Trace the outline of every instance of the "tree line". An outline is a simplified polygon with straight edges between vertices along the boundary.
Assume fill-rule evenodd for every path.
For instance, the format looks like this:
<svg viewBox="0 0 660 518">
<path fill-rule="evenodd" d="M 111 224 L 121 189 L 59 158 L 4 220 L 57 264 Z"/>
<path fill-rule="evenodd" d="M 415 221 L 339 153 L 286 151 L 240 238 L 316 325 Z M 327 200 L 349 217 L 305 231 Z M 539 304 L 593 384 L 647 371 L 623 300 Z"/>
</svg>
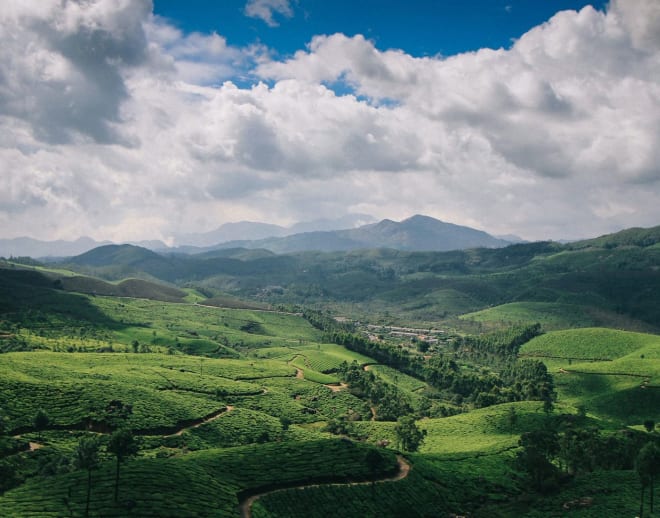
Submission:
<svg viewBox="0 0 660 518">
<path fill-rule="evenodd" d="M 513 326 L 507 329 L 479 336 L 459 337 L 453 344 L 454 353 L 435 354 L 427 359 L 402 347 L 393 346 L 384 342 L 375 342 L 353 332 L 327 315 L 320 312 L 307 310 L 302 314 L 314 326 L 324 331 L 326 340 L 344 346 L 348 349 L 373 358 L 377 362 L 391 367 L 427 383 L 436 389 L 443 392 L 456 404 L 469 403 L 478 408 L 514 401 L 529 400 L 543 401 L 545 410 L 551 410 L 556 396 L 553 379 L 544 363 L 538 360 L 518 360 L 518 353 L 522 345 L 542 332 L 539 324 Z M 481 368 L 462 369 L 456 360 L 470 361 Z M 497 366 L 498 371 L 482 366 L 485 364 Z"/>
</svg>

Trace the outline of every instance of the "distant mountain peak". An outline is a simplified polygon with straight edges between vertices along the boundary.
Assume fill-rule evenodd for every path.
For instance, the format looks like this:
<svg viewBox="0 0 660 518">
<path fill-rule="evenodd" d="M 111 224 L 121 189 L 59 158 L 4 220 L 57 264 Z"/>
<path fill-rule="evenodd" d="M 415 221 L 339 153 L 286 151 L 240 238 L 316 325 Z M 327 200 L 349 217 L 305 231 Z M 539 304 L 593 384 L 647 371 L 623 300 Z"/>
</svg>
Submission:
<svg viewBox="0 0 660 518">
<path fill-rule="evenodd" d="M 220 247 L 239 246 L 250 248 L 263 248 L 278 253 L 284 253 L 304 251 L 344 251 L 362 249 L 387 248 L 411 251 L 443 251 L 472 248 L 493 248 L 507 246 L 509 242 L 492 236 L 483 231 L 444 222 L 431 217 L 418 214 L 399 222 L 388 219 L 354 228 L 331 231 L 320 231 L 299 233 L 277 238 L 227 243 Z"/>
</svg>

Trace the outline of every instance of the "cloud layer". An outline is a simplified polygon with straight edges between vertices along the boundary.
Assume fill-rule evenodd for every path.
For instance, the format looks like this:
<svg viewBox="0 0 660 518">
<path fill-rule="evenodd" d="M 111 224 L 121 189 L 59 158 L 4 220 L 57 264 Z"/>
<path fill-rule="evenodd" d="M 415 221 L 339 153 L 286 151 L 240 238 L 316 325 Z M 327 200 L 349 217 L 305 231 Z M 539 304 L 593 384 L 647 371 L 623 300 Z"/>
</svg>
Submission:
<svg viewBox="0 0 660 518">
<path fill-rule="evenodd" d="M 65 0 L 8 0 L 0 15 L 0 237 L 31 235 L 42 239 L 73 238 L 82 235 L 118 240 L 167 237 L 176 233 L 208 231 L 224 222 L 245 219 L 282 223 L 358 212 L 397 219 L 420 213 L 498 233 L 516 233 L 532 239 L 590 236 L 633 225 L 650 226 L 660 223 L 660 7 L 656 0 L 613 0 L 605 13 L 587 7 L 578 12 L 564 11 L 519 38 L 509 50 L 484 50 L 449 57 L 415 58 L 400 50 L 381 50 L 363 36 L 319 35 L 295 55 L 282 60 L 263 47 L 232 48 L 220 34 L 185 34 L 154 15 L 149 0 L 99 0 L 84 3 Z M 245 12 L 274 25 L 273 12 L 290 17 L 289 3 L 250 1 Z"/>
</svg>

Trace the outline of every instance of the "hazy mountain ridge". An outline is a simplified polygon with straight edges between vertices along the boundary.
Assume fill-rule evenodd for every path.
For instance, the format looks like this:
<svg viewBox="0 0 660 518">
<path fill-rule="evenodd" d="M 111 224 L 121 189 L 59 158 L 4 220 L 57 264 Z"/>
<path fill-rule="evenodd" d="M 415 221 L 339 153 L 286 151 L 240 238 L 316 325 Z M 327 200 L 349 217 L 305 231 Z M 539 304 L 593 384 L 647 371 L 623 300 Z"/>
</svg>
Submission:
<svg viewBox="0 0 660 518">
<path fill-rule="evenodd" d="M 223 243 L 251 241 L 280 237 L 309 232 L 323 232 L 351 228 L 370 223 L 376 220 L 371 216 L 362 214 L 349 214 L 345 216 L 333 219 L 319 219 L 307 222 L 299 222 L 287 227 L 268 223 L 245 221 L 226 223 L 211 231 L 200 233 L 182 234 L 175 237 L 174 245 L 183 251 L 189 247 L 209 248 Z"/>
<path fill-rule="evenodd" d="M 289 236 L 252 241 L 234 241 L 220 245 L 219 248 L 228 247 L 263 248 L 278 253 L 291 253 L 305 251 L 345 251 L 376 248 L 389 248 L 407 251 L 446 251 L 473 248 L 493 248 L 507 246 L 512 242 L 496 238 L 486 232 L 467 227 L 444 222 L 427 216 L 416 215 L 397 223 L 388 219 L 356 228 L 332 231 L 303 233 Z"/>
<path fill-rule="evenodd" d="M 262 249 L 277 253 L 289 253 L 305 251 L 345 251 L 374 248 L 387 248 L 412 251 L 444 251 L 483 247 L 490 248 L 506 246 L 512 242 L 497 238 L 483 231 L 464 226 L 448 223 L 426 216 L 416 215 L 399 222 L 386 219 L 376 223 L 369 223 L 353 228 L 356 223 L 374 218 L 364 215 L 350 215 L 334 220 L 320 220 L 296 224 L 288 228 L 264 223 L 246 222 L 228 223 L 211 232 L 180 237 L 177 242 L 187 242 L 174 247 L 169 247 L 161 241 L 143 241 L 130 244 L 162 253 L 197 254 L 226 248 Z M 107 241 L 101 242 L 85 237 L 72 242 L 66 241 L 43 242 L 26 237 L 0 241 L 0 257 L 27 256 L 36 258 L 49 257 L 74 257 L 98 247 L 113 244 Z M 249 236 L 266 236 L 256 238 Z M 345 224 L 343 228 L 335 228 Z"/>
</svg>

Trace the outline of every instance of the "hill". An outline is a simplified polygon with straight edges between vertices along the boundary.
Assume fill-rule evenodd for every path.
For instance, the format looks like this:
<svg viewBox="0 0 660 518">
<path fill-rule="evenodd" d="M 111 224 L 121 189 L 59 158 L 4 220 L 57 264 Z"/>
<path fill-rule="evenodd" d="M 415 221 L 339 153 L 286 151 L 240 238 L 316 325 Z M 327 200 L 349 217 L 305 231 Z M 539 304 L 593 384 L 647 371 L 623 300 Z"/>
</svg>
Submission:
<svg viewBox="0 0 660 518">
<path fill-rule="evenodd" d="M 431 321 L 489 309 L 470 318 L 486 322 L 533 320 L 545 321 L 551 329 L 613 324 L 627 329 L 648 331 L 660 328 L 660 249 L 652 239 L 634 240 L 641 245 L 605 246 L 608 238 L 599 238 L 588 246 L 547 242 L 516 244 L 501 248 L 481 248 L 440 252 L 422 252 L 387 249 L 358 250 L 343 252 L 304 252 L 278 255 L 263 249 L 230 248 L 193 255 L 163 255 L 128 245 L 101 247 L 71 260 L 71 268 L 86 274 L 117 280 L 133 277 L 195 287 L 267 304 L 294 304 L 333 303 L 335 307 L 359 316 L 387 312 L 391 318 Z M 380 233 L 392 225 L 378 226 Z"/>
<path fill-rule="evenodd" d="M 657 245 L 660 241 L 660 226 L 649 228 L 633 228 L 627 229 L 611 234 L 601 236 L 596 238 L 579 241 L 571 244 L 571 248 L 595 247 L 608 249 L 625 246 L 646 247 Z"/>
</svg>

